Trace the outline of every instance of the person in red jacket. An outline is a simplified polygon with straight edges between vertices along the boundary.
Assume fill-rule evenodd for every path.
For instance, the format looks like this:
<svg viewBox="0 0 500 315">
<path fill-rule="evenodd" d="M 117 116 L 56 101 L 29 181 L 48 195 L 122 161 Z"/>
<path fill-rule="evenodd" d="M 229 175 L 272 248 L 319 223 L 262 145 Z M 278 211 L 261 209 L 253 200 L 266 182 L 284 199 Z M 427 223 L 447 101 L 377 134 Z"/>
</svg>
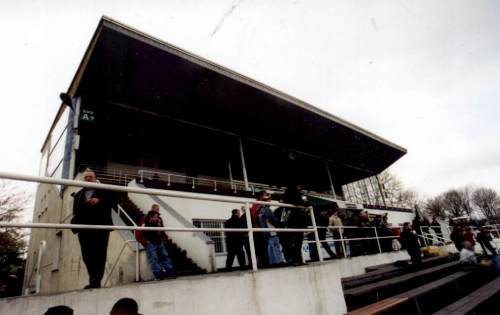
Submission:
<svg viewBox="0 0 500 315">
<path fill-rule="evenodd" d="M 472 230 L 472 228 L 468 227 L 466 229 L 465 227 L 465 232 L 463 236 L 464 237 L 464 241 L 466 241 L 470 242 L 472 247 L 476 246 L 475 245 L 475 238 L 474 234 Z"/>
<path fill-rule="evenodd" d="M 138 241 L 144 246 L 151 269 L 156 279 L 162 280 L 166 277 L 172 278 L 176 276 L 172 263 L 165 246 L 164 241 L 164 231 L 142 231 L 138 235 Z M 149 211 L 145 218 L 144 223 L 144 227 L 161 227 L 162 222 L 160 219 L 159 213 L 154 211 Z"/>
</svg>

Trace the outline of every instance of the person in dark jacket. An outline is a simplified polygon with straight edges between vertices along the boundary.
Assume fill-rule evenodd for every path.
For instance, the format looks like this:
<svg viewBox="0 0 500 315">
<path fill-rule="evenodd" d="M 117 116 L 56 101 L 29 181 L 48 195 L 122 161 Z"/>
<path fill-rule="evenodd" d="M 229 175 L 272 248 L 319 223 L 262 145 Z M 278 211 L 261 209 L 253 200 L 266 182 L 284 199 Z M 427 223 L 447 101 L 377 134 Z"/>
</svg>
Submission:
<svg viewBox="0 0 500 315">
<path fill-rule="evenodd" d="M 418 237 L 414 231 L 412 231 L 412 228 L 409 222 L 405 222 L 403 226 L 403 230 L 400 236 L 400 241 L 402 248 L 407 250 L 411 258 L 412 264 L 413 267 L 417 267 L 421 265 L 422 261 L 420 245 Z"/>
<path fill-rule="evenodd" d="M 462 227 L 458 225 L 456 225 L 450 235 L 450 238 L 453 242 L 454 243 L 457 250 L 459 252 L 461 251 L 463 247 L 464 237 L 464 231 Z"/>
<path fill-rule="evenodd" d="M 73 195 L 74 199 L 73 211 L 74 215 L 71 221 L 72 224 L 97 225 L 113 225 L 111 217 L 111 210 L 113 206 L 113 202 L 109 192 L 98 189 L 83 188 Z M 89 285 L 85 286 L 85 289 L 94 288 L 99 288 L 101 285 L 101 280 L 104 274 L 109 236 L 110 230 L 73 229 L 72 231 L 78 235 L 83 260 L 87 268 L 89 279 Z M 92 183 L 97 182 L 95 173 L 91 170 L 87 169 L 83 175 L 84 181 Z"/>
<path fill-rule="evenodd" d="M 498 255 L 498 251 L 492 244 L 492 237 L 490 232 L 487 228 L 483 227 L 480 227 L 480 232 L 477 234 L 476 239 L 477 241 L 481 246 L 485 255 L 489 256 L 494 255 Z"/>
<path fill-rule="evenodd" d="M 329 245 L 326 241 L 326 234 L 328 229 L 329 223 L 329 211 L 337 208 L 337 204 L 327 204 L 314 207 L 315 213 L 319 212 L 315 217 L 318 235 L 318 238 L 322 247 L 323 247 L 332 259 L 338 257 L 331 249 Z M 309 247 L 310 257 L 312 261 L 317 261 L 319 258 L 316 243 L 314 242 L 312 243 L 310 242 L 308 246 Z M 308 236 L 309 241 L 315 241 L 315 234 L 311 232 Z"/>
<path fill-rule="evenodd" d="M 248 263 L 247 267 L 252 269 L 252 263 L 250 246 L 248 234 L 246 232 L 242 234 L 243 236 L 243 245 Z M 242 205 L 241 210 L 242 214 L 241 215 L 239 221 L 240 219 L 240 226 L 243 228 L 248 228 L 248 226 L 246 214 L 246 207 Z"/>
<path fill-rule="evenodd" d="M 269 260 L 267 248 L 267 241 L 264 236 L 262 232 L 253 232 L 255 251 L 257 260 L 257 264 L 259 268 L 266 267 L 269 265 Z M 252 226 L 255 228 L 260 228 L 259 214 L 260 212 L 261 204 L 253 204 L 250 210 L 251 214 Z M 265 190 L 257 192 L 257 201 L 263 201 L 267 202 L 271 200 L 271 194 Z"/>
<path fill-rule="evenodd" d="M 364 237 L 363 229 L 357 229 L 361 224 L 360 211 L 356 210 L 353 210 L 345 225 L 349 227 L 344 230 L 344 239 L 348 240 L 349 254 L 352 257 L 362 254 L 362 242 L 359 240 L 349 240 L 350 239 L 360 238 Z M 357 228 L 351 228 L 355 226 Z"/>
<path fill-rule="evenodd" d="M 244 232 L 225 232 L 226 240 L 227 251 L 226 266 L 226 270 L 230 271 L 232 268 L 233 262 L 236 255 L 240 268 L 244 268 L 246 264 L 245 261 L 245 256 L 243 251 L 244 243 Z M 231 218 L 224 222 L 224 227 L 229 229 L 234 228 L 246 228 L 246 226 L 242 226 L 243 222 L 240 218 L 240 211 L 237 209 L 233 209 Z"/>
<path fill-rule="evenodd" d="M 291 264 L 298 266 L 303 264 L 302 259 L 302 245 L 304 237 L 304 232 L 289 232 L 290 236 L 290 242 L 286 244 L 290 247 L 284 252 L 288 252 Z M 297 229 L 307 228 L 308 218 L 308 214 L 304 208 L 286 208 L 283 210 L 289 212 L 286 226 L 289 228 L 299 228 Z M 298 206 L 307 207 L 308 205 L 307 199 L 303 195 L 301 185 L 290 185 L 287 189 L 284 195 L 283 200 L 284 203 L 291 204 Z"/>
<path fill-rule="evenodd" d="M 165 277 L 172 278 L 176 277 L 176 275 L 170 258 L 164 243 L 165 240 L 163 231 L 149 231 L 143 230 L 140 234 L 139 240 L 146 250 L 146 254 L 152 271 L 156 279 L 164 279 Z M 160 219 L 159 213 L 155 211 L 149 211 L 145 218 L 144 225 L 146 227 L 162 227 L 163 222 Z"/>
</svg>

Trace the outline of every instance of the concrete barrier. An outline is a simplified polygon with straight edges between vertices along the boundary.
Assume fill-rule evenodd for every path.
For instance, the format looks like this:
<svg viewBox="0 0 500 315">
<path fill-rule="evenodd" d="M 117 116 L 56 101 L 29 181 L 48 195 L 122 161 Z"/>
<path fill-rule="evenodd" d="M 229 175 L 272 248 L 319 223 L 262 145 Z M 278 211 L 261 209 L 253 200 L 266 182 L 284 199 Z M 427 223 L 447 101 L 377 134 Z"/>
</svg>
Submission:
<svg viewBox="0 0 500 315">
<path fill-rule="evenodd" d="M 212 315 L 234 314 L 243 315 L 285 314 L 289 315 L 320 314 L 345 314 L 346 308 L 340 278 L 364 273 L 365 267 L 409 258 L 405 251 L 401 251 L 329 261 L 324 263 L 313 263 L 305 266 L 269 269 L 255 272 L 247 271 L 184 277 L 173 280 L 144 282 L 92 290 L 82 290 L 56 294 L 0 299 L 0 314 L 32 315 L 44 313 L 49 307 L 57 305 L 67 305 L 74 309 L 74 315 L 99 315 L 108 314 L 113 304 L 122 297 L 133 297 L 139 304 L 140 312 L 145 315 Z"/>
</svg>

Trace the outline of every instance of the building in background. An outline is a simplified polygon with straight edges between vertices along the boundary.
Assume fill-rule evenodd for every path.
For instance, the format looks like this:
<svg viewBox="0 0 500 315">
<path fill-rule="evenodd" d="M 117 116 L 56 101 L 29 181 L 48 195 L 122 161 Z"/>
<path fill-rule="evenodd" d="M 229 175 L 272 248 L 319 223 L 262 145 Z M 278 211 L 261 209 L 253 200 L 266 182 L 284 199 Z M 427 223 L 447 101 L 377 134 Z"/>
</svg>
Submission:
<svg viewBox="0 0 500 315">
<path fill-rule="evenodd" d="M 107 18 L 102 18 L 66 94 L 70 96 L 61 106 L 42 148 L 40 175 L 58 178 L 78 179 L 84 169 L 93 168 L 102 183 L 183 191 L 195 194 L 211 194 L 243 197 L 253 201 L 256 190 L 268 189 L 274 193 L 274 199 L 278 199 L 288 184 L 301 184 L 312 198 L 336 201 L 345 211 L 366 209 L 375 214 L 388 213 L 390 222 L 397 224 L 411 220 L 412 212 L 386 200 L 376 176 L 406 154 L 405 149 L 370 132 L 293 97 L 233 71 Z M 60 292 L 84 287 L 87 279 L 76 238 L 69 230 L 32 230 L 24 286 L 26 292 Z M 138 224 L 141 212 L 147 211 L 153 203 L 160 205 L 162 216 L 167 226 L 188 227 L 222 227 L 232 208 L 242 205 L 175 198 L 121 193 L 116 195 L 118 206 L 113 215 L 114 224 L 122 225 Z M 225 264 L 225 245 L 222 232 L 204 233 L 168 233 L 169 247 L 180 275 L 213 272 Z M 111 232 L 105 282 L 112 285 L 134 281 L 134 238 L 131 232 Z M 69 223 L 72 215 L 72 188 L 39 184 L 33 222 Z M 141 279 L 152 278 L 141 248 Z"/>
</svg>

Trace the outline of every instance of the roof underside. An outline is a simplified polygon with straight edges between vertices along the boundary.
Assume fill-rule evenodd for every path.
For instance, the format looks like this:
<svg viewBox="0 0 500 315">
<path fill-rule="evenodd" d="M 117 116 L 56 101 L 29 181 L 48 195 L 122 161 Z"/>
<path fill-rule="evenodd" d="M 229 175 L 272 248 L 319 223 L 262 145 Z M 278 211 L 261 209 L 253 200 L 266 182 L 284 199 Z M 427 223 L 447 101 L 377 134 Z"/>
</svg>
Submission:
<svg viewBox="0 0 500 315">
<path fill-rule="evenodd" d="M 351 181 L 379 173 L 405 154 L 406 150 L 379 137 L 280 92 L 219 66 L 105 18 L 101 21 L 95 43 L 87 53 L 88 61 L 81 77 L 69 90 L 101 104 L 121 104 L 175 119 L 182 120 L 269 143 L 282 148 L 303 152 L 330 160 L 339 168 L 349 168 Z"/>
</svg>

